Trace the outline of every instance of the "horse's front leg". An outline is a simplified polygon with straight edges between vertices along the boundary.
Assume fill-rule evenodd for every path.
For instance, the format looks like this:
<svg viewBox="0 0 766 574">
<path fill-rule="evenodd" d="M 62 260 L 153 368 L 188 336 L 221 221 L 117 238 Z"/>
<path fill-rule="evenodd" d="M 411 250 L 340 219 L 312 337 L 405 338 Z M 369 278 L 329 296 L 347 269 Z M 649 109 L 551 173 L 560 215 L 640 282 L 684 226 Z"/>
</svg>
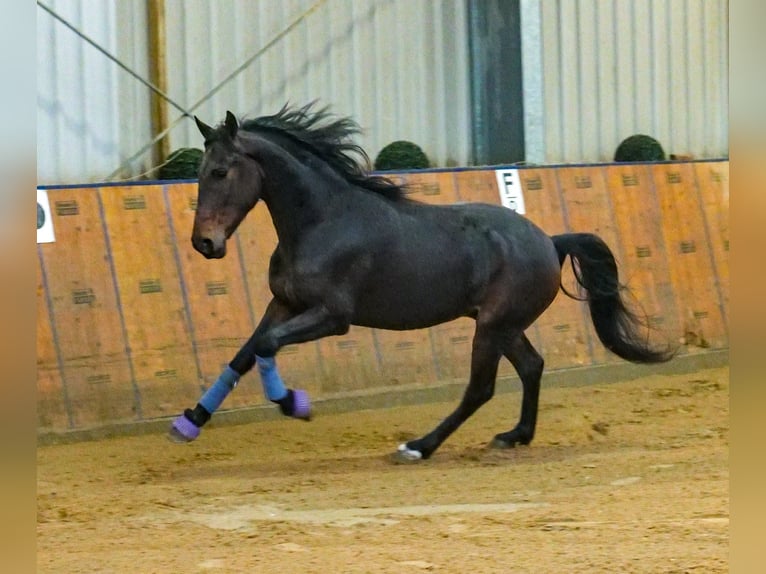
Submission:
<svg viewBox="0 0 766 574">
<path fill-rule="evenodd" d="M 252 335 L 220 375 L 212 386 L 208 388 L 194 408 L 185 410 L 184 414 L 174 419 L 168 437 L 177 442 L 190 442 L 199 436 L 201 427 L 208 422 L 212 415 L 220 406 L 228 395 L 236 386 L 240 378 L 257 365 L 266 398 L 278 404 L 283 414 L 305 420 L 310 418 L 311 407 L 307 393 L 299 389 L 288 389 L 279 374 L 273 354 L 268 356 L 257 355 L 256 348 L 263 335 L 272 326 L 288 320 L 296 314 L 277 300 L 272 300 L 259 324 Z"/>
<path fill-rule="evenodd" d="M 273 357 L 279 349 L 287 345 L 303 343 L 333 335 L 342 335 L 348 332 L 350 324 L 346 317 L 332 312 L 323 305 L 316 305 L 281 322 L 274 322 L 257 337 L 253 344 L 253 351 L 260 357 Z"/>
</svg>

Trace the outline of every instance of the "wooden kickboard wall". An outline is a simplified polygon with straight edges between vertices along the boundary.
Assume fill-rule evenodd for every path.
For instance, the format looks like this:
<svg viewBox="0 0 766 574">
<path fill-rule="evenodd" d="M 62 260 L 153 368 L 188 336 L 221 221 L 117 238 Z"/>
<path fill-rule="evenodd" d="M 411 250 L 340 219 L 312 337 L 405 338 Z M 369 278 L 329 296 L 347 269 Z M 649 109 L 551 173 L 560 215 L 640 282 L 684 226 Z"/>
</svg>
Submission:
<svg viewBox="0 0 766 574">
<path fill-rule="evenodd" d="M 148 185 L 66 187 L 48 189 L 56 240 L 38 245 L 37 291 L 38 423 L 39 430 L 67 430 L 120 422 L 172 416 L 193 405 L 250 335 L 270 299 L 266 270 L 277 239 L 264 204 L 257 205 L 229 242 L 229 253 L 225 259 L 207 261 L 192 249 L 190 235 L 196 204 L 196 183 L 160 182 Z M 629 295 L 661 337 L 681 346 L 681 354 L 728 347 L 729 264 L 728 259 L 728 160 L 699 162 L 517 168 L 528 217 L 551 235 L 568 232 L 594 232 L 602 237 L 617 256 L 621 280 L 629 285 Z M 348 334 L 283 349 L 279 355 L 280 370 L 289 385 L 307 389 L 315 398 L 417 385 L 426 386 L 468 378 L 473 324 L 468 318 L 427 329 L 400 333 L 353 327 Z M 562 369 L 621 361 L 599 343 L 585 305 L 560 295 L 527 333 L 546 361 L 546 369 Z M 408 183 L 410 198 L 431 203 L 478 201 L 501 204 L 495 170 L 488 168 L 390 174 Z M 256 372 L 249 373 L 226 401 L 224 409 L 265 404 Z M 565 262 L 562 282 L 569 291 L 577 291 L 569 261 Z M 511 365 L 502 361 L 499 376 L 515 375 Z"/>
</svg>

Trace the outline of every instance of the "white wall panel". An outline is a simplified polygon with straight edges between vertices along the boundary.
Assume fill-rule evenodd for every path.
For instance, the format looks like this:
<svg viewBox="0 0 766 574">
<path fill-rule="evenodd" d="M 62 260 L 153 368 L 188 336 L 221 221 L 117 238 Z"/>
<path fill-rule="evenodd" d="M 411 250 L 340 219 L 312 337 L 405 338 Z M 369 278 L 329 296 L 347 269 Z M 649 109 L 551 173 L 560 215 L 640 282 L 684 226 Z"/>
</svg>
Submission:
<svg viewBox="0 0 766 574">
<path fill-rule="evenodd" d="M 372 159 L 385 144 L 397 139 L 409 139 L 421 145 L 435 165 L 466 164 L 470 155 L 467 52 L 464 1 L 460 0 L 417 2 L 406 0 L 326 0 L 287 35 L 260 56 L 226 88 L 194 112 L 208 123 L 218 123 L 229 109 L 239 116 L 256 116 L 277 112 L 287 101 L 299 106 L 314 100 L 329 105 L 337 115 L 351 116 L 365 129 L 359 140 Z M 173 97 L 192 105 L 318 2 L 314 0 L 209 2 L 205 0 L 167 0 L 169 91 Z M 201 145 L 199 134 L 191 121 L 185 121 L 171 132 L 171 148 Z"/>
<path fill-rule="evenodd" d="M 151 91 L 144 85 L 124 71 L 119 68 L 118 72 L 117 115 L 120 132 L 120 157 L 121 163 L 132 155 L 152 139 L 151 126 Z M 134 0 L 130 2 L 116 1 L 117 35 L 117 57 L 147 81 L 149 78 L 148 22 L 147 12 L 144 8 L 144 2 Z M 123 176 L 127 178 L 138 173 L 142 173 L 151 167 L 151 151 L 128 166 Z M 106 175 L 110 174 L 119 166 L 114 166 Z"/>
<path fill-rule="evenodd" d="M 543 129 L 528 134 L 528 161 L 542 163 L 611 161 L 617 146 L 625 138 L 636 133 L 645 133 L 658 139 L 667 153 L 690 154 L 697 158 L 728 156 L 728 0 L 528 0 L 522 4 L 525 9 L 540 12 L 540 39 L 526 33 L 524 51 L 542 50 L 542 71 L 525 69 L 533 86 L 539 73 L 542 93 L 534 92 L 526 95 L 534 106 L 537 98 L 544 102 Z"/>
<path fill-rule="evenodd" d="M 318 99 L 340 115 L 352 115 L 365 129 L 360 141 L 372 158 L 393 139 L 409 139 L 421 145 L 436 165 L 467 163 L 470 149 L 467 53 L 464 0 L 415 1 L 403 0 L 232 0 L 213 2 L 206 0 L 166 0 L 166 43 L 169 96 L 188 109 L 212 91 L 250 57 L 263 50 L 255 61 L 193 112 L 209 123 L 217 123 L 228 109 L 243 117 L 274 113 L 287 101 L 299 105 Z M 151 140 L 150 90 L 42 10 L 38 8 L 38 182 L 44 184 L 102 181 Z M 145 1 L 44 0 L 48 6 L 147 80 L 149 75 L 147 10 Z M 171 149 L 202 144 L 192 120 L 181 120 L 170 132 Z M 147 151 L 118 173 L 117 178 L 138 175 L 151 167 L 151 151 Z M 265 47 L 294 21 L 314 6 L 315 10 L 274 45 Z M 180 112 L 168 104 L 170 123 L 180 117 Z"/>
<path fill-rule="evenodd" d="M 37 136 L 37 170 L 39 184 L 51 184 L 102 180 L 119 166 L 129 147 L 148 137 L 150 128 L 142 118 L 148 118 L 148 96 L 141 98 L 146 89 L 135 90 L 135 80 L 94 48 L 43 10 L 37 9 L 37 95 L 38 99 Z M 126 3 L 103 2 L 99 0 L 47 0 L 45 4 L 111 54 L 125 60 L 129 66 L 138 65 L 145 76 L 146 57 L 138 59 L 133 47 L 138 44 L 146 54 L 146 44 L 143 38 L 136 42 L 134 20 L 137 14 L 133 9 L 126 10 Z"/>
<path fill-rule="evenodd" d="M 241 117 L 274 113 L 286 102 L 301 105 L 317 98 L 340 115 L 352 115 L 365 130 L 359 140 L 372 158 L 389 141 L 408 138 L 422 146 L 435 165 L 467 165 L 471 155 L 470 93 L 465 0 L 224 0 L 166 0 L 168 95 L 189 109 L 254 55 L 262 52 L 246 69 L 193 112 L 209 123 L 218 123 L 229 109 Z M 658 138 L 667 152 L 712 157 L 728 155 L 728 0 L 522 0 L 527 160 L 536 163 L 610 161 L 619 142 L 633 133 L 646 133 Z M 41 184 L 101 181 L 151 140 L 150 90 L 38 8 L 38 179 Z M 144 77 L 148 78 L 148 31 L 145 1 L 43 0 L 48 5 Z M 192 120 L 182 119 L 170 133 L 171 149 L 202 144 Z M 148 150 L 118 176 L 137 175 L 152 166 Z M 267 46 L 294 21 L 312 8 L 316 8 L 274 45 Z M 171 123 L 181 114 L 168 104 Z"/>
</svg>

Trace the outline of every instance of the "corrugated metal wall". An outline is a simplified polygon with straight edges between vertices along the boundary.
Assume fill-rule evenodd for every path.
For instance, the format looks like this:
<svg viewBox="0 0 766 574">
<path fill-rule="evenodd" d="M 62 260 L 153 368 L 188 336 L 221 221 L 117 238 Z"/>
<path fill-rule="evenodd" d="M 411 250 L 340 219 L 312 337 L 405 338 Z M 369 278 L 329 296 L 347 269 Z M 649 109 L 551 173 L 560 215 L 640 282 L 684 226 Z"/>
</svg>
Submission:
<svg viewBox="0 0 766 574">
<path fill-rule="evenodd" d="M 131 149 L 150 139 L 149 102 L 148 90 L 107 58 L 39 8 L 37 18 L 37 163 L 38 183 L 45 184 L 92 181 L 102 179 L 117 167 Z M 145 10 L 135 10 L 143 5 L 137 2 L 104 2 L 100 0 L 46 0 L 45 4 L 110 53 L 144 76 L 148 76 Z"/>
<path fill-rule="evenodd" d="M 300 105 L 316 99 L 331 105 L 336 114 L 353 116 L 365 130 L 359 141 L 373 158 L 384 145 L 396 139 L 408 139 L 421 145 L 435 165 L 461 165 L 470 160 L 470 126 L 465 4 L 463 0 L 422 1 L 398 0 L 233 0 L 225 2 L 202 0 L 166 0 L 168 95 L 189 109 L 312 7 L 317 8 L 193 113 L 212 124 L 222 120 L 227 109 L 242 117 L 274 113 L 287 101 Z M 38 48 L 38 179 L 41 184 L 102 180 L 150 140 L 149 90 L 42 11 L 38 11 Z M 97 0 L 45 0 L 46 4 L 148 79 L 146 2 L 104 2 Z M 193 121 L 186 119 L 170 132 L 171 148 L 202 145 Z M 126 173 L 137 174 L 151 166 L 148 151 Z M 170 122 L 181 114 L 170 106 Z"/>
<path fill-rule="evenodd" d="M 166 0 L 168 93 L 173 99 L 190 108 L 254 55 L 263 52 L 248 68 L 194 112 L 208 123 L 218 123 L 229 108 L 240 117 L 275 113 L 287 100 L 299 105 L 318 98 L 340 114 L 353 116 L 366 130 L 359 141 L 373 158 L 384 145 L 395 139 L 409 139 L 422 146 L 436 166 L 469 165 L 472 161 L 467 12 L 466 0 L 227 0 Z M 708 158 L 728 156 L 728 0 L 521 0 L 525 143 L 527 162 L 546 163 L 610 161 L 621 139 L 636 133 L 648 133 L 660 141 L 667 152 Z M 48 15 L 38 9 L 38 181 L 42 184 L 102 181 L 151 140 L 149 90 Z M 142 76 L 148 78 L 148 28 L 145 1 L 42 0 Z M 202 144 L 192 121 L 183 119 L 170 133 L 171 149 Z M 120 176 L 136 175 L 151 167 L 151 154 L 147 151 Z M 273 45 L 263 50 L 303 14 L 312 12 Z M 171 123 L 180 114 L 169 106 Z"/>
<path fill-rule="evenodd" d="M 539 9 L 539 18 L 529 17 L 528 22 L 541 27 L 539 36 L 530 33 L 523 50 L 541 54 L 542 68 L 525 67 L 525 74 L 530 73 L 531 124 L 533 129 L 528 135 L 528 160 L 541 163 L 611 161 L 619 142 L 634 133 L 645 133 L 656 138 L 668 154 L 691 154 L 698 158 L 723 157 L 728 155 L 728 0 L 531 0 L 524 7 L 533 12 Z M 535 101 L 542 98 L 542 117 Z"/>
<path fill-rule="evenodd" d="M 359 141 L 373 158 L 384 145 L 396 139 L 408 139 L 420 145 L 436 165 L 465 164 L 469 158 L 468 76 L 464 1 L 449 0 L 418 2 L 407 0 L 327 0 L 321 3 L 314 0 L 243 0 L 223 3 L 204 0 L 167 0 L 169 95 L 190 103 L 195 102 L 313 6 L 320 5 L 195 114 L 211 124 L 222 120 L 228 108 L 240 116 L 256 116 L 277 112 L 286 101 L 299 105 L 318 99 L 341 115 L 351 115 L 366 130 Z M 172 134 L 172 146 L 200 146 L 200 136 L 192 122 L 187 122 Z"/>
</svg>

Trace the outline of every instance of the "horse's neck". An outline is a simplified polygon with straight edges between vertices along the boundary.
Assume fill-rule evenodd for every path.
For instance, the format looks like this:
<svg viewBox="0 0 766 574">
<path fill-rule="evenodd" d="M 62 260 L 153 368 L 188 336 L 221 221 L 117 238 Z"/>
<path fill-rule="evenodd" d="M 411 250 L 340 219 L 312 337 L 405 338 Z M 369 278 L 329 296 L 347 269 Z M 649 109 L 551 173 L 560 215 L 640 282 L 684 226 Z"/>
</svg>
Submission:
<svg viewBox="0 0 766 574">
<path fill-rule="evenodd" d="M 332 203 L 338 200 L 328 190 L 325 175 L 311 172 L 292 155 L 279 146 L 268 140 L 257 138 L 250 153 L 260 163 L 265 175 L 261 197 L 268 208 L 281 245 L 285 248 L 295 245 L 314 224 L 325 219 Z"/>
<path fill-rule="evenodd" d="M 270 181 L 265 187 L 263 199 L 269 210 L 276 231 L 281 244 L 290 245 L 300 240 L 305 233 L 313 224 L 322 219 L 321 209 L 317 208 L 317 203 L 313 193 L 302 185 L 296 185 L 287 180 L 277 180 Z"/>
</svg>

